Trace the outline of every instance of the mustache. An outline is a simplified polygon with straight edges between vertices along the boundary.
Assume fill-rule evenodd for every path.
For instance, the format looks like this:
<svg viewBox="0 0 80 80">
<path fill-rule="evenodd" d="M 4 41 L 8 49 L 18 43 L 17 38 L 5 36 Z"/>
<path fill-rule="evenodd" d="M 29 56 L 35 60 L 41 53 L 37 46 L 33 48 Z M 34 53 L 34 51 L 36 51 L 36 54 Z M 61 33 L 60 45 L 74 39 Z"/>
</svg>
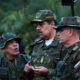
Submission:
<svg viewBox="0 0 80 80">
<path fill-rule="evenodd" d="M 38 30 L 37 29 L 37 33 L 42 33 L 42 31 Z"/>
</svg>

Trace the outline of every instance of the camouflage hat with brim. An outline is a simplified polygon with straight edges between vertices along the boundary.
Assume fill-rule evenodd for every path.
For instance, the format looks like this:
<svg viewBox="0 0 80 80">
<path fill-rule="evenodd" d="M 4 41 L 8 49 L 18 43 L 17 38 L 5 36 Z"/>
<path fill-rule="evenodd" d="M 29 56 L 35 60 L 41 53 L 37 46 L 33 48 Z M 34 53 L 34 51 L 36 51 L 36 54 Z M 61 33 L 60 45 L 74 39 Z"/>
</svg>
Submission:
<svg viewBox="0 0 80 80">
<path fill-rule="evenodd" d="M 0 37 L 0 48 L 4 48 L 7 42 L 14 39 L 16 41 L 20 44 L 21 40 L 20 38 L 16 37 L 16 35 L 12 33 L 6 33 L 1 36 Z"/>
<path fill-rule="evenodd" d="M 71 27 L 76 28 L 80 28 L 80 17 L 76 16 L 71 16 L 69 17 L 65 17 L 61 18 L 61 20 L 59 24 L 59 25 L 53 27 L 56 29 L 62 28 L 65 27 Z"/>
<path fill-rule="evenodd" d="M 51 10 L 40 10 L 36 13 L 36 17 L 30 22 L 32 23 L 43 22 L 44 21 L 53 19 L 56 20 L 56 15 L 54 14 L 53 13 Z"/>
</svg>

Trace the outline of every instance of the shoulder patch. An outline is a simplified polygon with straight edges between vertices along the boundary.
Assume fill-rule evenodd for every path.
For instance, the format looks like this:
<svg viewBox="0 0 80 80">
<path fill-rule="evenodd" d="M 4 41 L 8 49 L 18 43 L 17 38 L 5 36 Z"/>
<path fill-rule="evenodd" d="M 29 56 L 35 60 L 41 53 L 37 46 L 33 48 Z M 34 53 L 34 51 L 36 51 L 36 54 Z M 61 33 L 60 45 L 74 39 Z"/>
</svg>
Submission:
<svg viewBox="0 0 80 80">
<path fill-rule="evenodd" d="M 80 47 L 76 45 L 77 46 L 73 47 L 73 51 L 75 51 Z"/>
<path fill-rule="evenodd" d="M 44 40 L 39 40 L 35 42 L 31 45 L 30 44 L 30 48 L 32 48 L 42 43 L 43 43 Z"/>
<path fill-rule="evenodd" d="M 34 46 L 40 44 L 44 42 L 45 41 L 41 39 L 41 40 L 35 42 L 34 45 Z"/>
<path fill-rule="evenodd" d="M 36 43 L 40 43 L 44 41 L 42 39 L 35 42 Z"/>
<path fill-rule="evenodd" d="M 80 66 L 80 61 L 78 61 L 75 65 L 74 67 L 76 71 Z"/>
</svg>

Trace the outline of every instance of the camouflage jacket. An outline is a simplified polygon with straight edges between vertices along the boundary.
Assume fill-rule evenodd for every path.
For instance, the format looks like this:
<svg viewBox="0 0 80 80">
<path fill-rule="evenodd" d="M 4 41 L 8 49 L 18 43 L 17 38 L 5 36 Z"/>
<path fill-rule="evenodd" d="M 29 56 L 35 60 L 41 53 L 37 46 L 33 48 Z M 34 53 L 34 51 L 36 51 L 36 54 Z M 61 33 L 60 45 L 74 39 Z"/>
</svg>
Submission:
<svg viewBox="0 0 80 80">
<path fill-rule="evenodd" d="M 54 78 L 50 80 L 80 80 L 80 42 L 78 42 L 72 46 L 68 48 L 68 52 L 67 53 L 63 59 L 63 60 L 58 62 L 56 70 L 56 75 L 57 73 L 56 77 L 52 77 Z"/>
<path fill-rule="evenodd" d="M 25 76 L 24 67 L 26 63 L 27 63 L 29 59 L 28 56 L 22 55 L 24 54 L 19 54 L 15 60 L 14 61 L 10 61 L 5 57 L 7 56 L 3 56 L 0 60 L 0 80 L 27 80 Z"/>
<path fill-rule="evenodd" d="M 40 80 L 38 79 L 42 80 L 46 80 L 50 78 L 51 77 L 53 77 L 51 76 L 55 74 L 55 68 L 57 63 L 60 59 L 61 57 L 60 53 L 62 52 L 62 45 L 59 44 L 57 38 L 58 37 L 55 37 L 51 45 L 47 46 L 45 46 L 45 40 L 40 40 L 37 42 L 36 43 L 33 49 L 32 58 L 31 56 L 31 61 L 32 65 L 36 67 L 37 66 L 43 66 L 47 68 L 49 72 L 48 75 L 49 76 L 45 76 L 41 75 L 42 76 L 35 74 L 34 73 L 34 78 L 32 79 L 36 80 Z"/>
</svg>

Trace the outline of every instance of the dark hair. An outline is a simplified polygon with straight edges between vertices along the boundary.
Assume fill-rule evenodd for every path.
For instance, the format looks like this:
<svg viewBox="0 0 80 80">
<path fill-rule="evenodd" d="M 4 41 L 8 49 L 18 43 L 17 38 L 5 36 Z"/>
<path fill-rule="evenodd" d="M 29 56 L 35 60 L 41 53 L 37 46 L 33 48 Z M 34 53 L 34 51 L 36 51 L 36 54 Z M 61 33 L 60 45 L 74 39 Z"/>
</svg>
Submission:
<svg viewBox="0 0 80 80">
<path fill-rule="evenodd" d="M 56 26 L 57 25 L 57 21 L 53 19 L 49 19 L 51 20 L 44 20 L 46 21 L 50 24 L 53 20 Z"/>
</svg>

